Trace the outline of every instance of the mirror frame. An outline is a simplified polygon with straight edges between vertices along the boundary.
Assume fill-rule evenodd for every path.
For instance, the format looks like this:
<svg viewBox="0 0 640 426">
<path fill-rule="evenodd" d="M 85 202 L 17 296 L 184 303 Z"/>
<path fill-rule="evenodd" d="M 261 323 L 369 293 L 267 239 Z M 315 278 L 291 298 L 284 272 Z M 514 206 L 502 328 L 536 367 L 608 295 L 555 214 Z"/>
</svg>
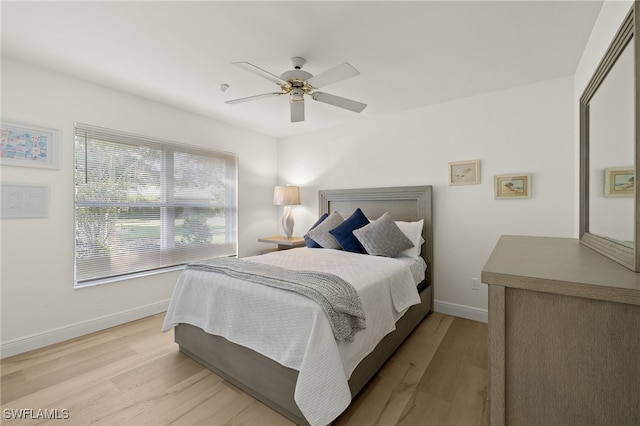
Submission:
<svg viewBox="0 0 640 426">
<path fill-rule="evenodd" d="M 637 178 L 640 161 L 640 133 L 639 129 L 640 121 L 640 45 L 638 28 L 640 24 L 640 8 L 637 1 L 635 1 L 612 42 L 606 52 L 585 89 L 579 103 L 580 117 L 580 241 L 587 246 L 636 272 L 640 272 L 640 200 L 637 188 L 635 192 L 634 237 L 632 247 L 623 244 L 618 241 L 589 233 L 589 103 L 620 55 L 631 41 L 634 57 L 634 89 L 635 94 L 634 131 L 634 170 Z"/>
</svg>

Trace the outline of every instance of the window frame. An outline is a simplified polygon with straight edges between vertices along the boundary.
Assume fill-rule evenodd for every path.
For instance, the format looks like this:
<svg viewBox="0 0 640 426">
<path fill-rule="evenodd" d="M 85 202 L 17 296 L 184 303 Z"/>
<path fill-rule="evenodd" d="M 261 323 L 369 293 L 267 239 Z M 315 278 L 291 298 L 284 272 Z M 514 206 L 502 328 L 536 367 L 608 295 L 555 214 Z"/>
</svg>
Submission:
<svg viewBox="0 0 640 426">
<path fill-rule="evenodd" d="M 238 255 L 238 156 L 234 153 L 206 148 L 157 138 L 142 136 L 129 133 L 76 122 L 74 126 L 73 140 L 74 146 L 74 206 L 73 213 L 74 235 L 74 288 L 82 288 L 183 269 L 187 262 L 206 258 Z M 132 270 L 128 272 L 92 278 L 78 276 L 78 209 L 85 207 L 99 207 L 100 205 L 135 208 L 142 207 L 160 208 L 160 250 L 157 254 L 159 258 L 170 257 L 182 254 L 175 251 L 176 210 L 187 208 L 222 208 L 224 212 L 224 244 L 218 245 L 212 244 L 202 249 L 187 248 L 188 258 L 170 265 L 162 265 L 143 270 Z M 77 191 L 78 165 L 78 138 L 82 137 L 81 132 L 105 143 L 115 143 L 123 145 L 143 146 L 162 151 L 162 164 L 160 176 L 160 202 L 111 202 L 105 203 L 99 202 L 78 201 Z M 181 153 L 225 160 L 224 200 L 221 205 L 213 206 L 205 201 L 201 203 L 187 198 L 182 202 L 174 200 L 174 170 L 176 153 Z M 207 252 L 207 256 L 193 256 L 192 253 L 202 253 Z M 88 160 L 85 155 L 85 169 Z"/>
</svg>

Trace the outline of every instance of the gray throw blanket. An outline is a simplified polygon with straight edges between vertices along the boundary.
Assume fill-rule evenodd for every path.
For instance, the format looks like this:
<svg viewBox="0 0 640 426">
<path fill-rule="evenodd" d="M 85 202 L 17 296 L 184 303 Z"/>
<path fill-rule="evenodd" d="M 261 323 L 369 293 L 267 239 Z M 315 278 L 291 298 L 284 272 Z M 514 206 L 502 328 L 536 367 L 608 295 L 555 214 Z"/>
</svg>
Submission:
<svg viewBox="0 0 640 426">
<path fill-rule="evenodd" d="M 233 258 L 215 258 L 188 264 L 186 269 L 207 271 L 221 274 L 251 282 L 295 292 L 310 298 L 320 305 L 328 318 L 336 339 L 352 341 L 355 334 L 366 327 L 364 311 L 359 296 L 351 284 L 333 274 L 311 271 L 299 271 Z"/>
</svg>

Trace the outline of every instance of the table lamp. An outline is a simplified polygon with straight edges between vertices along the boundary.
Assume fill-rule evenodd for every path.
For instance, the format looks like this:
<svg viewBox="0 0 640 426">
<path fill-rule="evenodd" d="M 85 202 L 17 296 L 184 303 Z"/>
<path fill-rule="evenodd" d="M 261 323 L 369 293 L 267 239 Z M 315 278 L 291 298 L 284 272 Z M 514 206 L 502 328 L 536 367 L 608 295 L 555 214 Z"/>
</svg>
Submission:
<svg viewBox="0 0 640 426">
<path fill-rule="evenodd" d="M 284 205 L 284 212 L 282 218 L 282 227 L 287 238 L 291 238 L 293 234 L 294 220 L 290 206 L 293 205 L 299 205 L 300 201 L 299 186 L 286 186 L 276 186 L 274 192 L 274 205 Z"/>
</svg>

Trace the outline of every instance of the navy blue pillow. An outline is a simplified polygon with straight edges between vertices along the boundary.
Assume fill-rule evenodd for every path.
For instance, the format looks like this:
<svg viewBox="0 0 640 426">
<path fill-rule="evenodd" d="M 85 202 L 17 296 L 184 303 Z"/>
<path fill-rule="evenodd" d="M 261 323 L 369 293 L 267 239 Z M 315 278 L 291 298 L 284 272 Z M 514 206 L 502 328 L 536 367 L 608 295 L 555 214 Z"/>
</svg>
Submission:
<svg viewBox="0 0 640 426">
<path fill-rule="evenodd" d="M 356 237 L 354 236 L 353 231 L 369 224 L 369 221 L 359 207 L 354 213 L 339 226 L 329 231 L 340 244 L 345 251 L 366 254 L 366 250 Z"/>
<path fill-rule="evenodd" d="M 323 248 L 319 244 L 305 234 L 304 236 L 305 244 L 307 247 L 312 248 Z M 317 221 L 309 230 L 313 229 L 326 219 L 329 215 L 326 213 L 320 217 Z"/>
</svg>

